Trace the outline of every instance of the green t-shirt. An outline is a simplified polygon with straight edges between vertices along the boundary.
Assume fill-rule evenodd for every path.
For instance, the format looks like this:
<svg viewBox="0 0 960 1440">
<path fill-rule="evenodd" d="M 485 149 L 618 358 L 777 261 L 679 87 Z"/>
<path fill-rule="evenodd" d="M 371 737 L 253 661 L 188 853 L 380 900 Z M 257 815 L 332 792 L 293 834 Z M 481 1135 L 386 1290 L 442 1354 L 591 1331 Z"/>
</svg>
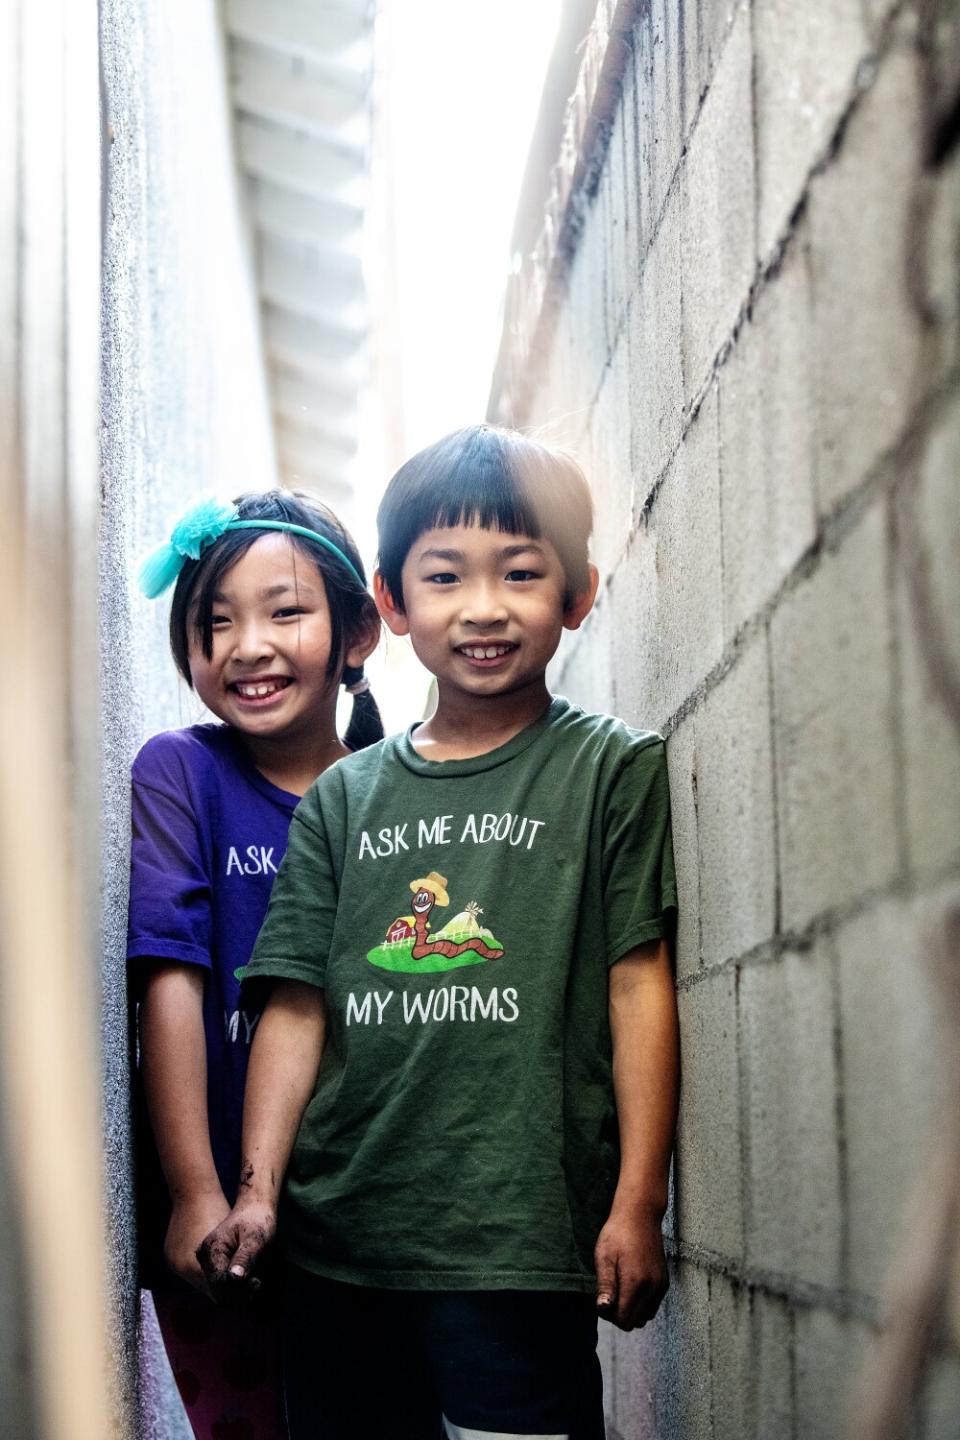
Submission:
<svg viewBox="0 0 960 1440">
<path fill-rule="evenodd" d="M 389 1288 L 591 1290 L 595 1239 L 609 1211 L 619 1165 L 608 1015 L 608 967 L 633 947 L 663 935 L 676 900 L 663 739 L 553 699 L 546 716 L 491 753 L 460 761 L 425 761 L 403 734 L 347 758 L 321 775 L 295 812 L 286 854 L 245 980 L 285 976 L 324 988 L 328 1011 L 327 1040 L 314 1092 L 303 1117 L 286 1181 L 280 1239 L 290 1261 L 329 1278 Z"/>
</svg>

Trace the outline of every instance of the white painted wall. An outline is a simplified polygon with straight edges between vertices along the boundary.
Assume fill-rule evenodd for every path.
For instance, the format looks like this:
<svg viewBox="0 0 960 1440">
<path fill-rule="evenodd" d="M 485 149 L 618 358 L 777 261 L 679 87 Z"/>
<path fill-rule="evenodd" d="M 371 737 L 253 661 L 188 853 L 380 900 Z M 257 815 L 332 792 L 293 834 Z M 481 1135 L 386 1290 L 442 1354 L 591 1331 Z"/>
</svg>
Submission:
<svg viewBox="0 0 960 1440">
<path fill-rule="evenodd" d="M 196 703 L 178 686 L 166 644 L 167 602 L 145 602 L 133 582 L 138 558 L 168 534 L 169 522 L 188 499 L 204 488 L 228 494 L 275 483 L 270 418 L 260 348 L 258 309 L 248 231 L 236 180 L 223 48 L 216 0 L 102 0 L 101 18 L 105 121 L 102 407 L 101 642 L 103 695 L 104 960 L 102 1029 L 106 1081 L 105 1119 L 113 1263 L 111 1294 L 120 1387 L 131 1404 L 137 1365 L 137 1325 L 132 1234 L 124 960 L 128 842 L 128 772 L 132 755 L 150 733 L 194 720 Z M 155 1344 L 148 1336 L 143 1348 L 143 1433 L 156 1440 L 183 1433 Z"/>
</svg>

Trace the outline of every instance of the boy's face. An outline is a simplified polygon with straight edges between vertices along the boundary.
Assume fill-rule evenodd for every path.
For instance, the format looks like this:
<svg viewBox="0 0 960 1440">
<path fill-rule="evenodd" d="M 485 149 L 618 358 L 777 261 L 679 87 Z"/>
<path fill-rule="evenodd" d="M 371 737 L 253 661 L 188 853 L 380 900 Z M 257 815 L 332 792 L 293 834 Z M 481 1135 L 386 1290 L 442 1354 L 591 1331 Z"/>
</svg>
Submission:
<svg viewBox="0 0 960 1440">
<path fill-rule="evenodd" d="M 395 634 L 409 634 L 418 659 L 437 677 L 441 690 L 483 697 L 499 696 L 541 682 L 547 665 L 557 650 L 562 628 L 576 629 L 590 609 L 596 589 L 596 573 L 592 566 L 589 591 L 564 608 L 565 574 L 556 550 L 550 541 L 474 526 L 460 526 L 430 530 L 417 538 L 402 568 L 404 609 L 399 611 L 377 574 L 374 587 L 381 614 Z"/>
</svg>

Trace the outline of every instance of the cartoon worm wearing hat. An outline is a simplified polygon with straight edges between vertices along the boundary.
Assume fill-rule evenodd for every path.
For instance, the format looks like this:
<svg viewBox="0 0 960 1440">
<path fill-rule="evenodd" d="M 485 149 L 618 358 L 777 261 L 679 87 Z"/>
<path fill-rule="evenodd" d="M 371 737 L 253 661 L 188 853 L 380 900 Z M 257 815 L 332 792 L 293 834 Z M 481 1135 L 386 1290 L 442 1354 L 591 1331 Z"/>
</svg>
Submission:
<svg viewBox="0 0 960 1440">
<path fill-rule="evenodd" d="M 426 877 L 410 882 L 410 889 L 414 892 L 412 906 L 415 919 L 415 943 L 411 952 L 413 959 L 420 959 L 439 953 L 449 959 L 471 950 L 488 959 L 500 958 L 504 953 L 502 948 L 491 948 L 479 937 L 472 937 L 460 943 L 440 939 L 432 942 L 427 941 L 428 917 L 436 903 L 445 907 L 450 903 L 446 888 L 446 878 L 433 871 Z"/>
</svg>

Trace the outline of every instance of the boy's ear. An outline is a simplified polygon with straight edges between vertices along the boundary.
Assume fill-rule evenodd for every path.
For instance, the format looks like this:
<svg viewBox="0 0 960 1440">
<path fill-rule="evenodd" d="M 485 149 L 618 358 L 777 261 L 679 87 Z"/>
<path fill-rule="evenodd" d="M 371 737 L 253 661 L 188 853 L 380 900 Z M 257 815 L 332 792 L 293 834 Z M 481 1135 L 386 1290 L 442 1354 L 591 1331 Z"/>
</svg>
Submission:
<svg viewBox="0 0 960 1440">
<path fill-rule="evenodd" d="M 402 636 L 409 634 L 409 626 L 405 612 L 395 601 L 380 570 L 376 568 L 373 578 L 373 593 L 377 609 L 382 619 L 393 634 Z"/>
<path fill-rule="evenodd" d="M 579 628 L 592 608 L 595 601 L 599 583 L 599 573 L 596 567 L 590 563 L 588 567 L 588 578 L 585 588 L 575 594 L 563 614 L 563 625 L 565 629 L 574 630 Z"/>
<path fill-rule="evenodd" d="M 361 627 L 354 642 L 347 650 L 344 657 L 344 663 L 347 667 L 360 668 L 379 642 L 381 626 L 379 617 L 371 603 L 366 607 Z"/>
</svg>

